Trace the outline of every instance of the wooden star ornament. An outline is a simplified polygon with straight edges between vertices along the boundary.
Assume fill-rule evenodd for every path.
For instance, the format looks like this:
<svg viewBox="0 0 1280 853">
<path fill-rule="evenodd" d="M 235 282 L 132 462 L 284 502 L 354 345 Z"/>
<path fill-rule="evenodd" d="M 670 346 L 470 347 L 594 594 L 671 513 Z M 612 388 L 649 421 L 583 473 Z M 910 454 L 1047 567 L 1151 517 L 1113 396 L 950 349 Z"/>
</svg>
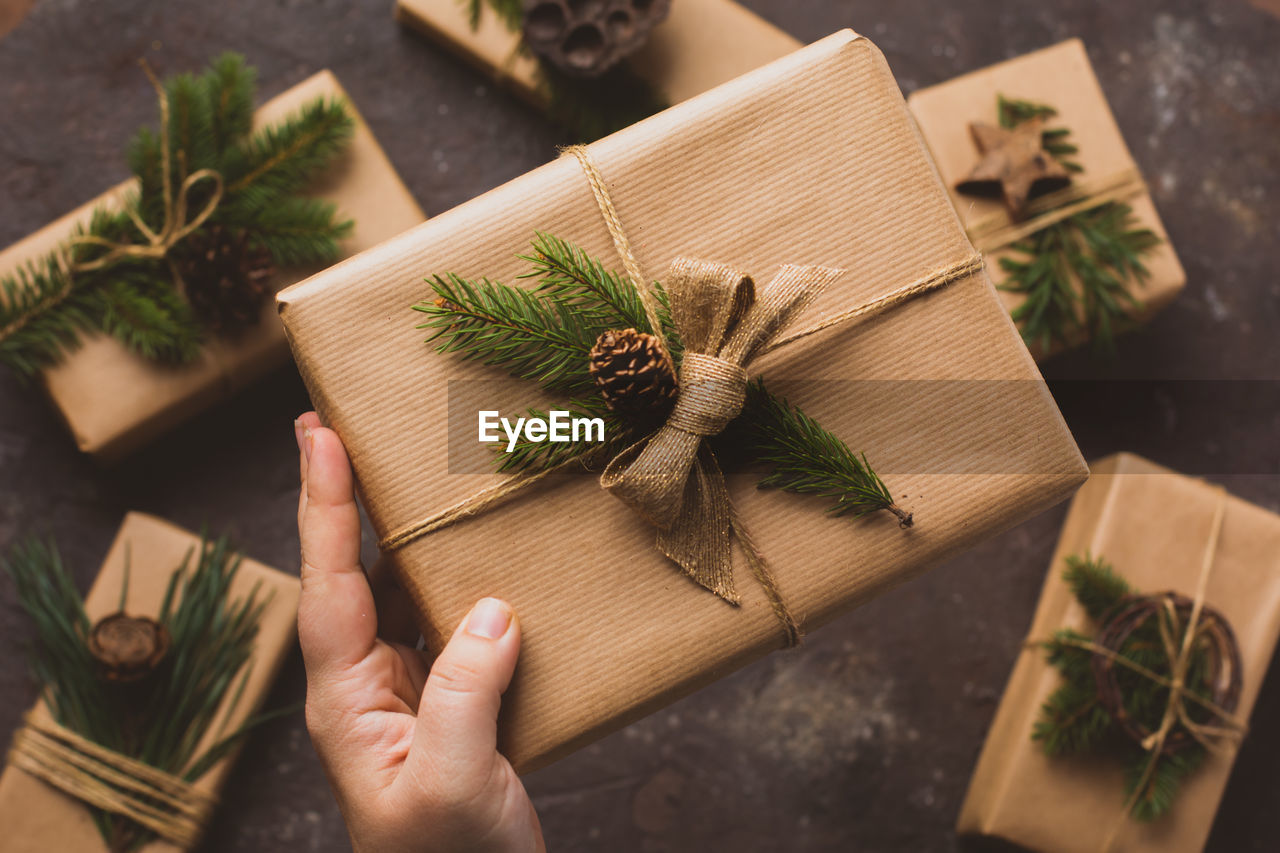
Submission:
<svg viewBox="0 0 1280 853">
<path fill-rule="evenodd" d="M 967 177 L 955 185 L 958 192 L 973 195 L 1002 198 L 1011 217 L 1015 222 L 1024 218 L 1029 198 L 1064 188 L 1072 182 L 1070 172 L 1043 147 L 1044 122 L 1043 118 L 1032 118 L 1011 129 L 980 123 L 970 124 L 970 130 L 982 158 Z"/>
</svg>

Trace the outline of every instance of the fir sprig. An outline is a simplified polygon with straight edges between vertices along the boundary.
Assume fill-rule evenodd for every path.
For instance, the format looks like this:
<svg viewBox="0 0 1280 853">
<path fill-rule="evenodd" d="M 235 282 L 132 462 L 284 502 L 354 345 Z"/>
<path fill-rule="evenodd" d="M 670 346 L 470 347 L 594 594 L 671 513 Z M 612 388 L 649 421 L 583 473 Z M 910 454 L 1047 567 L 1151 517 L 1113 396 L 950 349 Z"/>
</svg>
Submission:
<svg viewBox="0 0 1280 853">
<path fill-rule="evenodd" d="M 1017 256 L 1000 258 L 1000 266 L 1007 276 L 1000 289 L 1024 295 L 1025 301 L 1012 312 L 1025 341 L 1047 351 L 1057 342 L 1068 346 L 1079 336 L 1092 340 L 1096 353 L 1106 355 L 1114 350 L 1114 334 L 1141 305 L 1133 291 L 1150 277 L 1142 257 L 1162 242 L 1152 230 L 1136 226 L 1132 208 L 1121 202 L 1107 202 L 1059 221 L 1010 246 Z M 999 123 L 1008 129 L 1033 118 L 1053 118 L 1058 112 L 1048 105 L 998 96 Z M 1080 165 L 1071 158 L 1079 149 L 1067 140 L 1068 128 L 1049 128 L 1043 132 L 1044 148 L 1071 171 L 1081 171 Z"/>
<path fill-rule="evenodd" d="M 642 77 L 626 62 L 619 63 L 598 77 L 584 78 L 569 76 L 552 64 L 539 58 L 536 83 L 552 120 L 570 132 L 576 141 L 589 142 L 626 127 L 667 108 L 670 104 L 654 86 Z M 478 30 L 485 6 L 489 8 L 509 31 L 520 35 L 523 29 L 524 11 L 522 0 L 461 0 L 465 5 L 470 29 Z M 522 44 L 521 50 L 529 54 Z"/>
<path fill-rule="evenodd" d="M 1093 653 L 1084 645 L 1094 641 L 1091 636 L 1073 629 L 1061 629 L 1042 645 L 1049 664 L 1058 670 L 1063 681 L 1044 702 L 1031 734 L 1049 756 L 1100 754 L 1113 755 L 1127 765 L 1126 795 L 1134 797 L 1132 815 L 1140 821 L 1151 821 L 1170 811 L 1181 780 L 1200 765 L 1207 750 L 1194 740 L 1176 751 L 1153 755 L 1119 730 L 1119 725 L 1102 703 L 1092 663 Z M 1132 600 L 1133 590 L 1106 561 L 1090 556 L 1071 555 L 1062 577 L 1092 622 L 1101 624 L 1122 604 Z M 1125 713 L 1153 731 L 1158 728 L 1169 698 L 1169 689 L 1124 667 L 1114 669 Z M 1170 668 L 1157 619 L 1150 619 L 1131 634 L 1118 651 L 1120 656 L 1167 678 Z M 1208 655 L 1202 647 L 1194 648 L 1185 681 L 1191 690 L 1208 701 L 1212 694 L 1208 680 Z M 1197 707 L 1189 710 L 1198 721 L 1209 713 Z M 1143 789 L 1135 795 L 1135 785 L 1147 775 Z"/>
<path fill-rule="evenodd" d="M 591 465 L 641 438 L 655 425 L 632 422 L 611 410 L 597 393 L 589 368 L 590 352 L 601 332 L 622 328 L 651 329 L 634 288 L 620 275 L 571 242 L 542 232 L 535 234 L 531 254 L 519 256 L 531 264 L 531 271 L 518 277 L 537 281 L 529 290 L 483 279 L 469 280 L 448 272 L 430 277 L 437 298 L 412 306 L 430 318 L 416 328 L 426 330 L 440 352 L 453 352 L 488 365 L 502 367 L 515 377 L 537 382 L 549 391 L 574 395 L 562 408 L 572 416 L 604 419 L 606 443 L 538 442 L 518 438 L 510 453 L 500 446 L 496 457 L 499 471 L 537 471 L 574 460 Z M 844 442 L 799 409 L 772 395 L 759 379 L 750 385 L 743 412 L 717 444 L 728 453 L 747 448 L 755 460 L 774 466 L 760 485 L 835 499 L 829 511 L 857 518 L 883 508 L 896 516 L 904 527 L 912 525 L 912 515 L 896 506 L 886 486 L 863 456 L 855 455 Z M 680 362 L 680 342 L 670 321 L 667 296 L 655 282 L 662 322 L 675 364 Z M 548 411 L 536 408 L 528 410 L 527 417 L 548 418 Z"/>
<path fill-rule="evenodd" d="M 241 562 L 225 538 L 204 541 L 175 568 L 156 619 L 168 630 L 172 642 L 162 664 L 144 681 L 121 685 L 104 679 L 86 644 L 92 627 L 55 543 L 32 538 L 15 545 L 0 564 L 15 583 L 19 601 L 31 620 L 35 633 L 30 668 L 57 723 L 97 743 L 193 783 L 201 778 L 236 747 L 252 728 L 284 712 L 257 715 L 230 732 L 227 727 L 245 688 L 261 616 L 269 602 L 256 585 L 244 597 L 233 599 L 230 592 Z M 155 838 L 151 832 L 116 814 L 91 808 L 96 825 L 112 851 L 136 850 Z M 127 600 L 128 572 L 126 567 L 120 607 Z M 211 730 L 216 736 L 208 747 L 199 746 Z"/>
<path fill-rule="evenodd" d="M 827 512 L 858 518 L 875 511 L 886 510 L 896 516 L 903 527 L 913 526 L 912 515 L 897 506 L 885 484 L 862 455 L 855 454 L 844 441 L 805 413 L 769 391 L 762 380 L 758 379 L 748 385 L 747 401 L 737 424 L 753 459 L 771 466 L 771 471 L 758 483 L 761 488 L 777 488 L 801 494 L 809 494 L 833 500 Z"/>
<path fill-rule="evenodd" d="M 1051 106 L 1020 99 L 1007 98 L 1002 94 L 997 94 L 998 121 L 1001 127 L 1011 129 L 1021 123 L 1036 118 L 1047 120 L 1058 115 L 1057 110 Z M 1070 134 L 1069 128 L 1046 128 L 1042 133 L 1042 146 L 1068 170 L 1074 172 L 1082 172 L 1084 167 L 1070 158 L 1080 151 L 1077 146 L 1066 139 Z"/>
<path fill-rule="evenodd" d="M 568 412 L 570 418 L 598 418 L 603 421 L 605 441 L 601 443 L 531 441 L 521 433 L 508 453 L 504 446 L 498 453 L 498 471 L 503 472 L 544 470 L 576 459 L 588 468 L 607 459 L 641 436 L 635 425 L 629 422 L 610 409 L 599 396 L 587 396 L 573 399 L 555 408 Z M 526 411 L 525 417 L 549 419 L 549 410 L 532 407 Z"/>
<path fill-rule="evenodd" d="M 454 352 L 487 365 L 501 366 L 517 378 L 537 382 L 549 391 L 574 393 L 589 390 L 593 384 L 587 372 L 586 359 L 600 332 L 569 304 L 541 297 L 530 291 L 486 279 L 468 280 L 449 272 L 431 277 L 437 300 L 414 305 L 414 310 L 427 314 L 430 319 L 416 328 L 430 331 L 428 342 L 439 341 L 438 350 L 443 353 Z"/>
<path fill-rule="evenodd" d="M 169 109 L 170 193 L 197 170 L 211 169 L 222 177 L 223 194 L 213 214 L 190 238 L 216 227 L 247 234 L 252 245 L 266 249 L 279 266 L 331 263 L 339 254 L 338 242 L 350 232 L 353 223 L 338 219 L 334 205 L 300 195 L 348 146 L 355 124 L 341 100 L 319 98 L 303 106 L 297 113 L 254 133 L 252 128 L 255 73 L 240 56 L 228 53 L 217 59 L 203 75 L 178 74 L 163 85 Z M 143 244 L 144 236 L 124 212 L 99 207 L 67 244 L 38 260 L 0 276 L 0 362 L 26 378 L 59 362 L 88 333 L 105 333 L 149 360 L 182 364 L 197 358 L 207 332 L 186 302 L 169 261 L 184 257 L 184 241 L 171 247 L 166 258 L 123 257 L 103 268 L 71 270 L 69 266 L 102 256 L 104 247 L 73 242 L 86 235 L 116 243 Z M 165 215 L 163 162 L 159 132 L 143 127 L 129 144 L 128 160 L 139 186 L 123 200 L 152 231 L 160 231 Z M 206 179 L 191 186 L 184 206 L 189 217 L 212 200 L 215 183 Z"/>
</svg>

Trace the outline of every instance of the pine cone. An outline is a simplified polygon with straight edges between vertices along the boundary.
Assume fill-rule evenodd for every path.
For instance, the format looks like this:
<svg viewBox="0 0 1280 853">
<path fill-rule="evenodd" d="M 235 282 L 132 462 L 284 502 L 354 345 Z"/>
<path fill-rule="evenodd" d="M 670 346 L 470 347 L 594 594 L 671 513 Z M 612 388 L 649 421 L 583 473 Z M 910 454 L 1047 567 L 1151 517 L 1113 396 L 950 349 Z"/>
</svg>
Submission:
<svg viewBox="0 0 1280 853">
<path fill-rule="evenodd" d="M 673 362 L 656 337 L 633 329 L 611 330 L 600 335 L 590 354 L 589 371 L 610 409 L 638 420 L 661 420 L 670 412 L 677 395 L 677 382 Z"/>
<path fill-rule="evenodd" d="M 581 77 L 597 77 L 644 44 L 652 28 L 663 21 L 669 13 L 671 0 L 524 0 L 523 40 L 531 49 L 569 75 Z"/>
<path fill-rule="evenodd" d="M 175 261 L 187 298 L 200 322 L 216 336 L 233 337 L 258 321 L 275 267 L 269 251 L 251 241 L 247 230 L 236 231 L 217 224 L 198 231 L 184 240 Z"/>
<path fill-rule="evenodd" d="M 170 643 L 169 633 L 163 625 L 147 617 L 132 617 L 120 611 L 102 618 L 93 626 L 88 639 L 88 647 L 91 654 L 101 665 L 104 677 L 111 681 L 127 682 L 139 680 L 154 670 L 167 653 Z"/>
</svg>

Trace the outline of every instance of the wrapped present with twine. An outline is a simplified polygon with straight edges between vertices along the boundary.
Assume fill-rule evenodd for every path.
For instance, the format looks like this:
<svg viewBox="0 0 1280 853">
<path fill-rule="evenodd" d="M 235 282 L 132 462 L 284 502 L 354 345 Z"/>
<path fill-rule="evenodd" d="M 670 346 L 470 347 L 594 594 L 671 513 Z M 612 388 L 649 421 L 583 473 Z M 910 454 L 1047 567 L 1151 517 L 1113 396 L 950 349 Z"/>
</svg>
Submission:
<svg viewBox="0 0 1280 853">
<path fill-rule="evenodd" d="M 1145 321 L 1174 298 L 1185 284 L 1185 274 L 1157 213 L 1150 192 L 1122 136 L 1080 40 L 1074 39 L 917 91 L 907 100 L 967 233 L 986 259 L 992 277 L 1037 359 L 1091 341 L 1105 352 L 1115 334 Z"/>
<path fill-rule="evenodd" d="M 205 831 L 248 727 L 265 718 L 258 711 L 295 639 L 299 585 L 296 578 L 231 552 L 225 542 L 210 542 L 150 515 L 131 513 L 125 518 L 79 613 L 79 601 L 53 546 L 32 539 L 3 558 L 38 634 L 33 646 L 47 690 L 13 735 L 0 781 L 0 824 L 5 828 L 4 850 L 16 852 L 140 850 L 156 853 L 194 849 Z M 194 726 L 160 739 L 149 726 L 146 739 L 126 730 L 159 709 L 179 707 L 169 723 Z M 123 740 L 135 744 L 126 751 L 115 745 Z"/>
<path fill-rule="evenodd" d="M 961 228 L 882 55 L 866 38 L 846 30 L 589 146 L 570 148 L 558 159 L 338 267 L 280 293 L 280 312 L 316 408 L 348 447 L 370 520 L 418 613 L 428 648 L 438 649 L 477 596 L 504 596 L 519 613 L 524 634 L 520 666 L 502 707 L 500 746 L 522 772 L 547 763 L 774 650 L 795 644 L 803 633 L 1070 495 L 1087 473 L 1074 443 Z M 487 424 L 524 422 L 550 407 L 604 424 L 599 453 L 572 458 L 540 428 L 508 441 L 483 438 Z M 676 389 L 643 395 L 649 419 L 624 423 L 618 397 L 646 377 Z M 839 464 L 830 490 L 791 466 Z M 751 449 L 763 431 L 771 449 L 732 456 L 735 434 Z M 821 450 L 791 459 L 787 443 Z"/>
<path fill-rule="evenodd" d="M 163 179 L 141 189 L 137 178 L 119 185 L 0 252 L 0 317 L 16 314 L 17 320 L 0 326 L 0 366 L 14 365 L 44 387 L 81 451 L 113 462 L 229 397 L 288 361 L 287 343 L 273 315 L 270 294 L 323 266 L 290 235 L 333 236 L 336 242 L 324 253 L 329 262 L 356 253 L 423 221 L 423 213 L 334 75 L 322 70 L 254 109 L 234 87 L 217 100 L 242 107 L 253 132 L 276 128 L 276 142 L 292 141 L 296 149 L 277 152 L 234 183 L 212 168 L 194 168 L 196 147 L 212 162 L 210 138 L 178 139 L 172 130 L 139 137 L 155 147 Z M 343 107 L 342 147 L 318 167 L 313 162 L 304 187 L 288 199 L 255 186 L 256 200 L 240 187 L 251 177 L 278 187 L 286 180 L 272 174 L 285 159 L 295 171 L 304 167 L 290 158 L 318 159 L 316 154 L 296 153 L 314 146 L 323 129 L 315 118 L 315 104 Z M 145 263 L 165 271 L 169 284 L 143 292 L 144 304 L 123 306 L 92 296 L 133 281 Z M 166 322 L 166 314 L 198 317 L 199 337 L 179 354 L 143 340 L 180 323 Z M 186 127 L 184 117 L 172 117 L 168 101 L 174 95 L 192 98 L 205 78 L 183 77 L 158 89 L 163 129 Z M 274 253 L 246 238 L 245 210 L 255 211 L 259 234 L 270 232 Z M 205 76 L 231 73 L 253 80 L 252 70 L 228 68 L 224 57 Z M 320 228 L 316 221 L 325 203 L 333 206 L 332 227 Z M 137 316 L 148 325 L 129 334 L 119 330 Z M 270 145 L 255 137 L 256 155 L 265 158 Z M 20 338 L 40 326 L 39 346 Z M 104 237 L 95 224 L 120 219 Z M 50 279 L 63 284 L 45 295 L 35 284 L 49 290 Z M 292 136 L 280 134 L 284 122 L 293 122 Z M 139 93 L 146 91 L 147 78 L 138 72 Z M 19 311 L 34 300 L 40 312 Z"/>
<path fill-rule="evenodd" d="M 1016 663 L 984 745 L 958 820 L 958 832 L 995 837 L 1040 851 L 1199 851 L 1205 846 L 1280 632 L 1280 516 L 1226 493 L 1221 487 L 1179 474 L 1127 453 L 1098 461 L 1067 515 L 1025 646 Z"/>
</svg>

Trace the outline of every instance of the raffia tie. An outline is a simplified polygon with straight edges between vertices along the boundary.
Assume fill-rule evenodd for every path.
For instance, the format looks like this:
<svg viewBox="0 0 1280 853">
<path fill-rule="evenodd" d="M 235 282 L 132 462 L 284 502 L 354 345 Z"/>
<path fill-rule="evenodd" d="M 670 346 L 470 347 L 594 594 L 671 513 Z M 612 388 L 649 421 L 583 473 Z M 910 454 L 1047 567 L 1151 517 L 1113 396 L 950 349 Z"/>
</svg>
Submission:
<svg viewBox="0 0 1280 853">
<path fill-rule="evenodd" d="M 718 433 L 742 411 L 748 378 L 746 368 L 752 360 L 824 330 L 874 315 L 974 274 L 982 268 L 982 257 L 976 252 L 874 300 L 824 318 L 806 328 L 783 336 L 782 332 L 843 270 L 813 266 L 785 265 L 766 285 L 758 288 L 749 276 L 728 265 L 684 258 L 675 259 L 663 284 L 670 300 L 671 319 L 684 345 L 677 402 L 663 427 L 620 453 L 605 466 L 600 485 L 635 510 L 658 529 L 657 547 L 697 583 L 733 604 L 740 602 L 732 576 L 732 541 L 735 537 L 783 630 L 787 646 L 798 644 L 801 634 L 798 622 L 785 605 L 770 568 L 733 508 L 718 461 L 703 439 Z M 519 474 L 487 488 L 432 515 L 393 531 L 378 543 L 384 551 L 396 550 L 433 532 L 490 509 L 569 464 L 572 460 L 533 473 Z M 580 163 L 630 282 L 656 335 L 666 349 L 657 298 L 648 286 L 602 175 L 584 145 L 564 149 Z"/>
<path fill-rule="evenodd" d="M 1195 640 L 1200 634 L 1200 620 L 1208 582 L 1211 575 L 1228 499 L 1225 489 L 1217 487 L 1218 497 L 1189 615 L 1180 636 L 1168 630 L 1165 621 L 1161 623 L 1162 648 L 1170 667 L 1170 675 L 1166 677 L 1125 657 L 1114 650 L 1093 642 L 1062 639 L 1055 641 L 1088 651 L 1166 688 L 1169 694 L 1159 727 L 1142 741 L 1141 746 L 1150 755 L 1146 765 L 1122 811 L 1108 833 L 1100 849 L 1104 853 L 1112 850 L 1144 788 L 1154 772 L 1166 740 L 1177 725 L 1181 724 L 1199 744 L 1215 754 L 1223 753 L 1222 739 L 1239 743 L 1248 727 L 1229 711 L 1193 692 L 1186 682 Z M 1190 718 L 1189 705 L 1196 705 L 1210 712 L 1218 720 L 1218 724 L 1201 724 Z M 1165 600 L 1167 625 L 1178 625 L 1177 609 L 1172 601 Z"/>
<path fill-rule="evenodd" d="M 169 101 L 163 86 L 144 59 L 140 64 L 157 94 L 160 114 L 159 138 L 161 157 L 162 197 L 164 215 L 160 230 L 151 229 L 134 204 L 125 204 L 124 212 L 145 239 L 144 243 L 118 242 L 93 234 L 72 237 L 65 246 L 55 251 L 54 259 L 62 279 L 62 286 L 45 300 L 38 311 L 32 311 L 0 329 L 0 341 L 6 340 L 26 325 L 32 318 L 64 301 L 73 291 L 75 273 L 99 270 L 124 259 L 164 259 L 172 247 L 203 225 L 216 210 L 221 201 L 224 189 L 223 178 L 216 170 L 204 168 L 184 176 L 175 193 L 173 188 Z M 188 218 L 188 196 L 194 186 L 206 181 L 212 182 L 212 193 L 202 208 L 193 217 Z M 75 249 L 82 246 L 95 246 L 107 250 L 90 261 L 74 260 Z M 180 171 L 185 172 L 185 154 L 178 151 Z M 175 283 L 182 284 L 175 268 L 172 272 Z"/>
<path fill-rule="evenodd" d="M 103 747 L 60 725 L 28 713 L 23 727 L 16 732 L 8 755 L 8 763 L 87 804 L 127 818 L 182 847 L 192 847 L 198 842 L 216 803 L 216 798 L 173 775 Z"/>
<path fill-rule="evenodd" d="M 1130 167 L 1093 180 L 1074 181 L 1064 189 L 1039 197 L 1027 205 L 1028 218 L 1015 222 L 1005 210 L 998 210 L 971 223 L 966 231 L 978 251 L 991 252 L 1004 248 L 1074 215 L 1109 202 L 1121 201 L 1138 196 L 1147 191 L 1145 182 L 1136 168 Z"/>
</svg>

